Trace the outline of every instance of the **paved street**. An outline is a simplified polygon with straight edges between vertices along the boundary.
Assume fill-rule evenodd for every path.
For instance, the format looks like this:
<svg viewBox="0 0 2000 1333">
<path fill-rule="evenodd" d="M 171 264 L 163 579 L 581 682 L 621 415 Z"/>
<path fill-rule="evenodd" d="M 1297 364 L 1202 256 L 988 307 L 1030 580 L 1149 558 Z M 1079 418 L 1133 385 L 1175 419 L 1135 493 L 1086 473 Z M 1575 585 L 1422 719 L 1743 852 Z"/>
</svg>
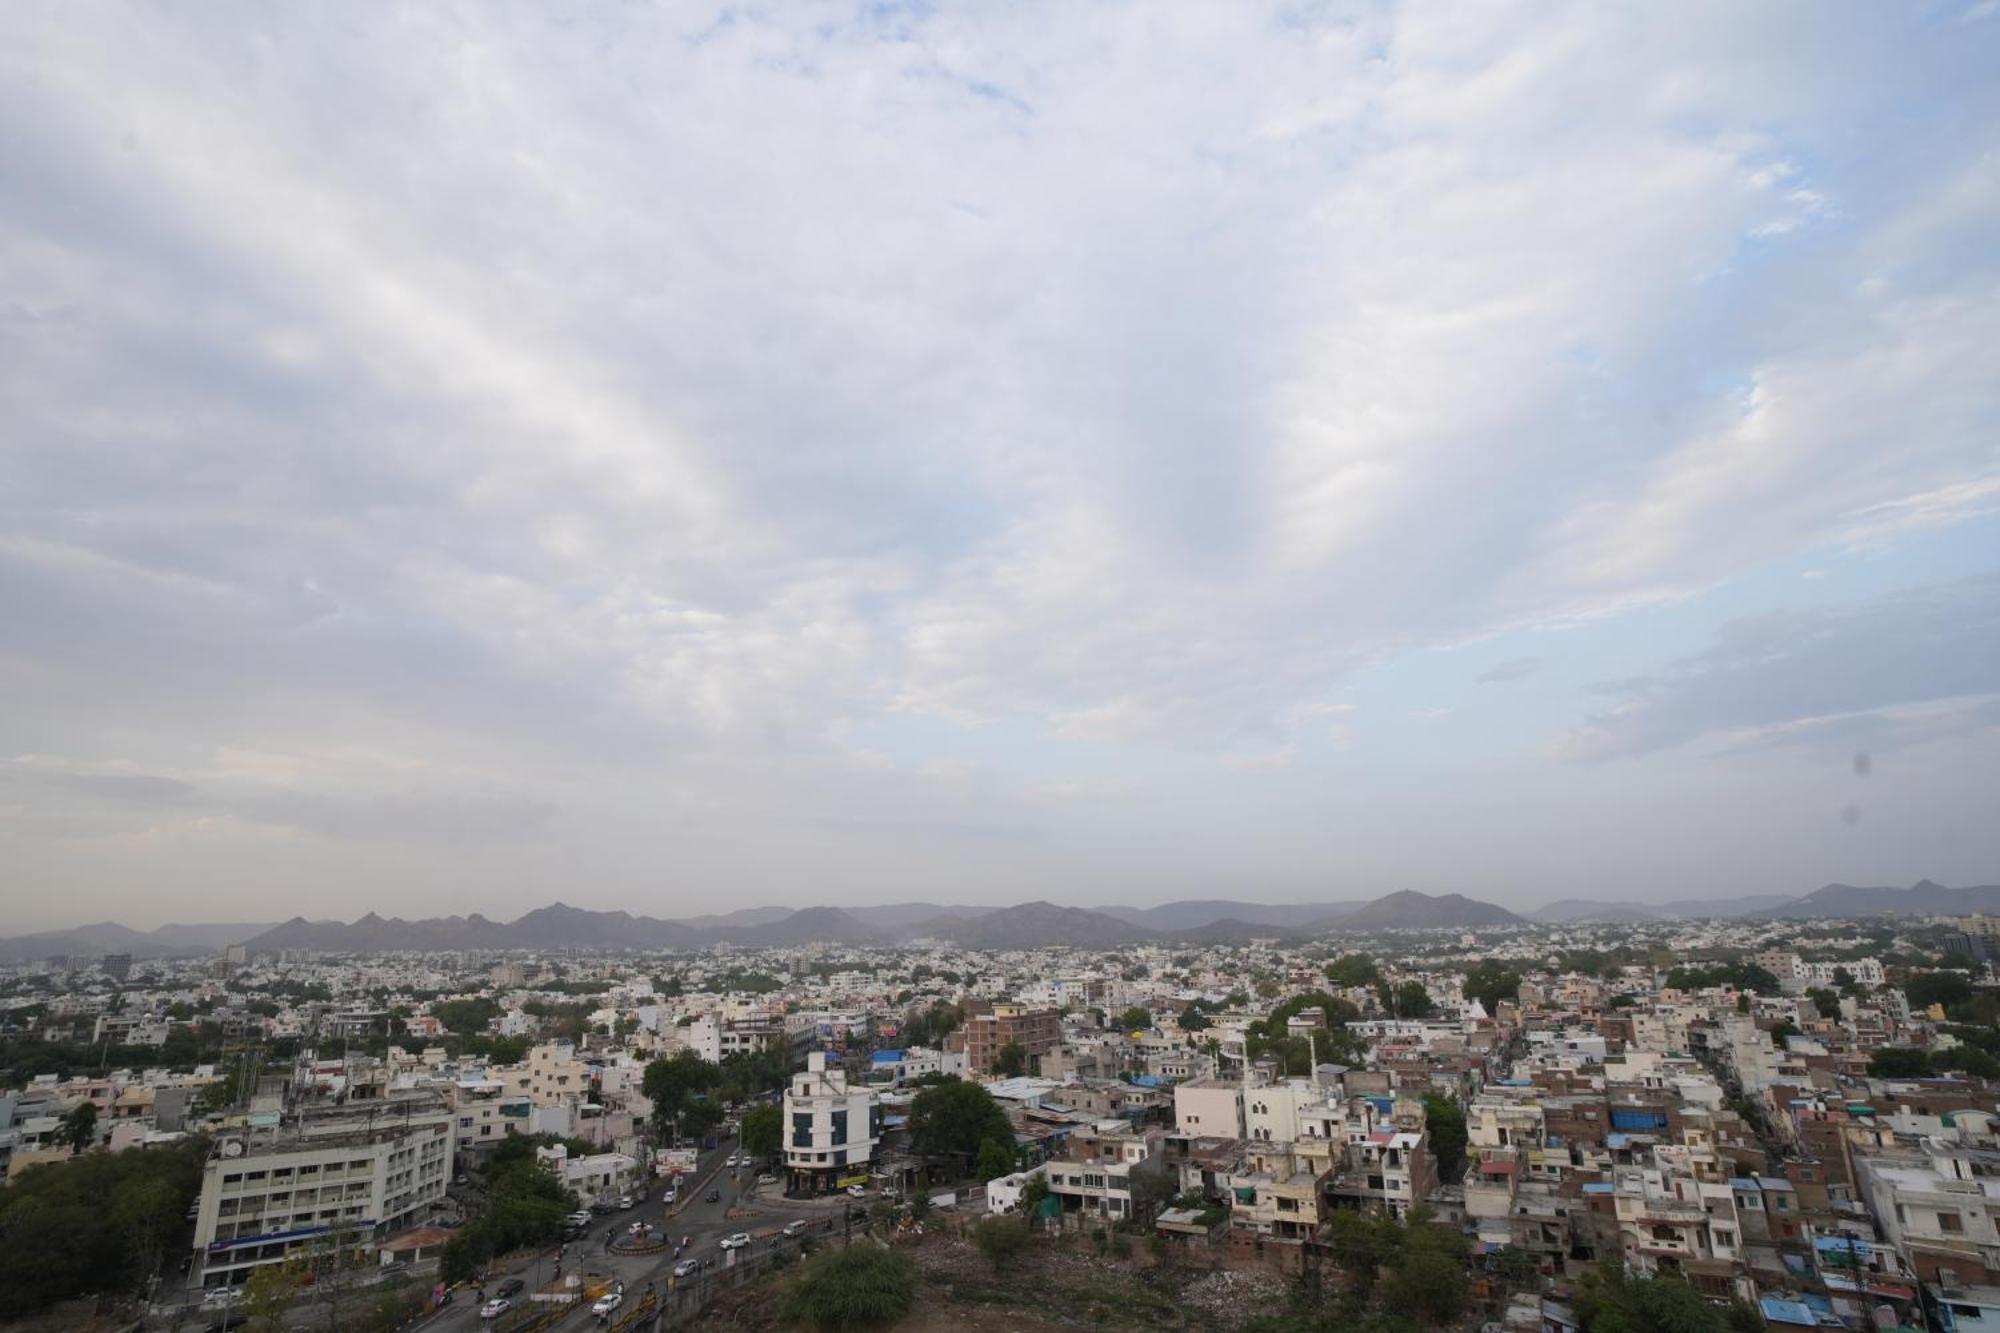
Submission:
<svg viewBox="0 0 2000 1333">
<path fill-rule="evenodd" d="M 682 1258 L 714 1259 L 717 1272 L 737 1262 L 736 1254 L 760 1253 L 783 1241 L 776 1233 L 794 1218 L 817 1222 L 832 1217 L 837 1228 L 849 1201 L 845 1197 L 787 1201 L 775 1186 L 757 1187 L 754 1170 L 719 1170 L 710 1183 L 697 1189 L 697 1182 L 732 1153 L 734 1147 L 726 1145 L 703 1155 L 698 1170 L 686 1178 L 691 1201 L 671 1217 L 658 1201 L 663 1185 L 655 1182 L 645 1205 L 598 1219 L 584 1239 L 566 1246 L 561 1262 L 564 1273 L 600 1274 L 623 1283 L 628 1303 L 637 1303 L 650 1281 L 658 1290 L 669 1287 L 672 1267 Z M 418 1327 L 422 1333 L 503 1333 L 528 1321 L 534 1312 L 527 1296 L 554 1278 L 557 1252 L 553 1249 L 499 1271 L 486 1285 L 489 1292 L 507 1277 L 520 1277 L 529 1285 L 513 1298 L 516 1307 L 485 1330 L 474 1291 L 461 1288 L 454 1303 Z M 606 1252 L 606 1231 L 620 1235 L 634 1220 L 660 1225 L 671 1240 L 690 1237 L 688 1248 L 677 1253 L 672 1244 L 658 1254 L 626 1256 Z M 581 1303 L 554 1327 L 574 1332 L 595 1323 L 586 1304 Z M 721 1239 L 735 1232 L 749 1232 L 756 1240 L 750 1249 L 733 1253 L 719 1249 Z M 715 1203 L 705 1201 L 708 1190 L 719 1192 Z"/>
</svg>

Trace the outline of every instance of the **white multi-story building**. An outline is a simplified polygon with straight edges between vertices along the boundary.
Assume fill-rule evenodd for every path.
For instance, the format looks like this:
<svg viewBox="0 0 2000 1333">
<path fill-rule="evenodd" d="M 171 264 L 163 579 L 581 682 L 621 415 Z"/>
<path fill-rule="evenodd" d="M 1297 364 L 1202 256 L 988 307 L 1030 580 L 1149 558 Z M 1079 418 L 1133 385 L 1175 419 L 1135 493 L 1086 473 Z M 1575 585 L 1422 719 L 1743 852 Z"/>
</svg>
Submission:
<svg viewBox="0 0 2000 1333">
<path fill-rule="evenodd" d="M 850 1087 L 843 1069 L 829 1068 L 825 1052 L 811 1052 L 806 1070 L 794 1075 L 783 1097 L 785 1163 L 791 1189 L 829 1191 L 848 1179 L 867 1176 L 881 1133 L 881 1107 L 875 1092 L 865 1087 Z"/>
<path fill-rule="evenodd" d="M 346 1250 L 365 1249 L 396 1232 L 430 1219 L 443 1201 L 453 1168 L 454 1121 L 449 1111 L 431 1110 L 405 1115 L 377 1107 L 371 1116 L 330 1115 L 223 1138 L 206 1166 L 197 1211 L 190 1286 L 241 1286 L 255 1269 L 331 1246 Z"/>
</svg>

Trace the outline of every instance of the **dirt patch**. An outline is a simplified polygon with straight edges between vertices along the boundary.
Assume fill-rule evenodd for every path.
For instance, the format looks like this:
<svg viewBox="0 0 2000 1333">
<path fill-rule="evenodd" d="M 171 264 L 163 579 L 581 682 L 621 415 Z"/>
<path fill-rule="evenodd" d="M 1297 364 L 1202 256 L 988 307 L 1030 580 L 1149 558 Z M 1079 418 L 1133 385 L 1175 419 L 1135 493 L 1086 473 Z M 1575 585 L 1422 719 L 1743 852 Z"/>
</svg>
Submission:
<svg viewBox="0 0 2000 1333">
<path fill-rule="evenodd" d="M 1140 1256 L 1114 1257 L 1074 1242 L 1036 1240 L 998 1270 L 970 1243 L 954 1236 L 935 1234 L 899 1242 L 918 1264 L 923 1283 L 916 1312 L 896 1326 L 896 1333 L 938 1333 L 969 1328 L 977 1333 L 1062 1333 L 1081 1328 L 1123 1330 L 1215 1330 L 1232 1333 L 1254 1318 L 1282 1306 L 1289 1288 L 1285 1279 L 1271 1273 L 1190 1269 L 1152 1264 Z M 778 1293 L 789 1274 L 724 1294 L 694 1326 L 706 1329 L 774 1330 L 783 1327 L 775 1315 Z"/>
</svg>

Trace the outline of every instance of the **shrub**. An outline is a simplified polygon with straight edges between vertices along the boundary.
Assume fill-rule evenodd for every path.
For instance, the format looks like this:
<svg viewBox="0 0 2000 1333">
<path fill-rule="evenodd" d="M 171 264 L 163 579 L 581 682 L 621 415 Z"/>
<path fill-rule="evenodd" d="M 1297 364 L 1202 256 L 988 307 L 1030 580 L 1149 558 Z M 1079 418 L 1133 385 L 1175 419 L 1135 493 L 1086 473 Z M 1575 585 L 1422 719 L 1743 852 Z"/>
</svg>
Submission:
<svg viewBox="0 0 2000 1333">
<path fill-rule="evenodd" d="M 914 1305 L 918 1284 L 917 1268 L 907 1254 L 877 1245 L 859 1244 L 818 1253 L 805 1264 L 800 1276 L 786 1289 L 780 1306 L 784 1319 L 833 1333 L 886 1327 L 907 1315 Z"/>
</svg>

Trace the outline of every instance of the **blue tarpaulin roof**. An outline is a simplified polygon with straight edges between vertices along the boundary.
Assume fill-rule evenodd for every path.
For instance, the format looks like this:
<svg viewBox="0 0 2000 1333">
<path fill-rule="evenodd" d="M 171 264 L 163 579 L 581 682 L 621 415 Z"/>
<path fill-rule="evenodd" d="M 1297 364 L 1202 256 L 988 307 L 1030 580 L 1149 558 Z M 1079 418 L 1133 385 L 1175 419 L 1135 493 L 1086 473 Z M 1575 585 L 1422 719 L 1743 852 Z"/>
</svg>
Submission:
<svg viewBox="0 0 2000 1333">
<path fill-rule="evenodd" d="M 891 1050 L 878 1050 L 873 1053 L 872 1059 L 873 1063 L 878 1064 L 901 1063 L 905 1052 L 899 1048 Z"/>
<path fill-rule="evenodd" d="M 1801 1326 L 1815 1326 L 1817 1321 L 1812 1309 L 1802 1302 L 1786 1300 L 1767 1295 L 1760 1300 L 1760 1307 L 1766 1319 Z"/>
</svg>

